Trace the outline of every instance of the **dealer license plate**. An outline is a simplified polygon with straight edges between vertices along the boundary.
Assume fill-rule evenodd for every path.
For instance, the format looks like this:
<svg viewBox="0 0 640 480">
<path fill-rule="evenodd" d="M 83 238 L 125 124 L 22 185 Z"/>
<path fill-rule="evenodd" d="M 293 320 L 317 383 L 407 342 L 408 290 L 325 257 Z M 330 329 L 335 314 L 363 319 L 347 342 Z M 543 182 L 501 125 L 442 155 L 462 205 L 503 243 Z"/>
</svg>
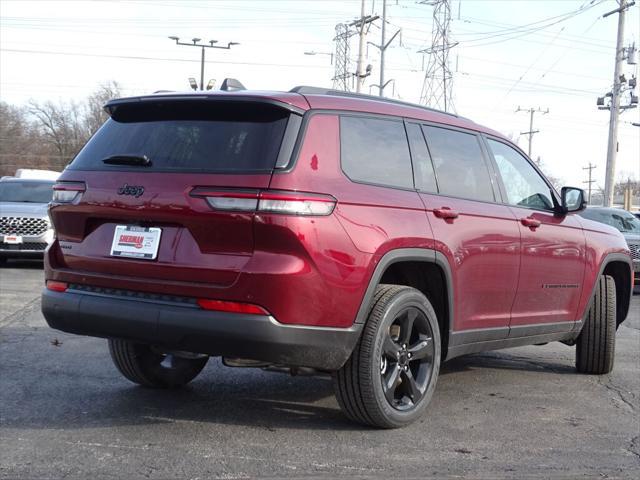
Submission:
<svg viewBox="0 0 640 480">
<path fill-rule="evenodd" d="M 4 238 L 4 243 L 11 244 L 22 244 L 23 242 L 23 237 L 19 235 L 5 235 Z"/>
<path fill-rule="evenodd" d="M 161 228 L 118 225 L 116 226 L 111 249 L 111 256 L 143 259 L 152 260 L 157 257 L 161 234 Z"/>
</svg>

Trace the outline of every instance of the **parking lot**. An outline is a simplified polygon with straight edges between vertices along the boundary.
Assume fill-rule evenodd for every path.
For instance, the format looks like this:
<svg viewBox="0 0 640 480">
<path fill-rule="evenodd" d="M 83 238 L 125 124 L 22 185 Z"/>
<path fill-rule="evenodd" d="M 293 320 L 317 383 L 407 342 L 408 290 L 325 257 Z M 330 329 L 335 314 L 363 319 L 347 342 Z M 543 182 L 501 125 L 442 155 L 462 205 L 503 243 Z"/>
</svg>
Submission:
<svg viewBox="0 0 640 480">
<path fill-rule="evenodd" d="M 283 374 L 223 367 L 218 359 L 211 360 L 201 375 L 184 390 L 154 391 L 129 384 L 111 364 L 105 340 L 67 335 L 48 328 L 39 311 L 39 292 L 44 281 L 41 262 L 10 262 L 0 270 L 0 478 L 204 478 L 299 477 L 414 478 L 435 477 L 498 478 L 640 478 L 640 296 L 634 296 L 630 317 L 618 330 L 616 362 L 613 374 L 601 377 L 575 374 L 573 348 L 557 343 L 466 356 L 445 364 L 428 415 L 406 429 L 388 431 L 373 430 L 350 423 L 342 415 L 335 400 L 330 379 L 318 377 L 291 377 Z"/>
</svg>

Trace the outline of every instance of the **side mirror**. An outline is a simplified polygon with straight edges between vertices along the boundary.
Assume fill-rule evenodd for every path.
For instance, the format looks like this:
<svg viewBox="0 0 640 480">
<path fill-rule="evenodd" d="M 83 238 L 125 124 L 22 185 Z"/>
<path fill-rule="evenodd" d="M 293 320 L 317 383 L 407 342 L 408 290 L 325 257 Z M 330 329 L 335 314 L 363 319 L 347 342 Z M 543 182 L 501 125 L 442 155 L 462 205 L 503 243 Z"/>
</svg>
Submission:
<svg viewBox="0 0 640 480">
<path fill-rule="evenodd" d="M 581 211 L 586 208 L 587 204 L 585 193 L 583 189 L 572 187 L 562 187 L 561 192 L 561 209 L 563 214 Z"/>
</svg>

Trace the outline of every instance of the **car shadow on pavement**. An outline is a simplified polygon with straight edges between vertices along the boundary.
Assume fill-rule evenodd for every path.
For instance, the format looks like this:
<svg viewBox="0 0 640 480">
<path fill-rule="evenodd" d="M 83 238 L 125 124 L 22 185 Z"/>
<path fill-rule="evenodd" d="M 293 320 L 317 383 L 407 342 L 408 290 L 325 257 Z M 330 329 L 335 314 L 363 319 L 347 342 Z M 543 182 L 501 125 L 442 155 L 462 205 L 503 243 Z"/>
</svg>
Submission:
<svg viewBox="0 0 640 480">
<path fill-rule="evenodd" d="M 453 359 L 443 364 L 441 371 L 441 375 L 469 370 L 488 369 L 517 370 L 522 371 L 538 372 L 575 375 L 576 371 L 574 366 L 549 360 L 550 359 L 530 356 L 523 356 L 512 353 L 508 353 L 501 351 L 493 351 L 479 354 L 471 354 Z"/>
<path fill-rule="evenodd" d="M 287 374 L 252 369 L 223 367 L 219 359 L 212 359 L 199 377 L 185 388 L 174 390 L 149 389 L 134 385 L 122 378 L 112 365 L 104 341 L 68 335 L 58 332 L 53 337 L 50 330 L 10 326 L 1 330 L 0 343 L 5 361 L 0 366 L 0 424 L 3 428 L 52 429 L 87 429 L 105 427 L 200 423 L 205 424 L 237 425 L 273 431 L 284 429 L 360 431 L 369 429 L 351 422 L 342 414 L 334 397 L 331 379 L 327 376 L 313 377 L 292 377 Z M 512 353 L 496 352 L 469 355 L 452 360 L 442 365 L 440 382 L 451 385 L 457 383 L 456 373 L 482 374 L 481 370 L 500 369 L 562 374 L 575 373 L 572 366 L 541 358 L 518 356 L 517 350 Z"/>
</svg>

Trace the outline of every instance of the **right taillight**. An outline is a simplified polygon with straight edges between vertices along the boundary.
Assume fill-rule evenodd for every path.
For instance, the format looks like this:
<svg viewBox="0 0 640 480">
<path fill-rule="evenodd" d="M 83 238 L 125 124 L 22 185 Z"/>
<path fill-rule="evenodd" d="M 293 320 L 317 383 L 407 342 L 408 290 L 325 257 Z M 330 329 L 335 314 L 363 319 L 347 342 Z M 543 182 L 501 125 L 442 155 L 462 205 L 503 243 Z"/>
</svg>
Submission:
<svg viewBox="0 0 640 480">
<path fill-rule="evenodd" d="M 236 190 L 214 189 L 206 187 L 197 187 L 192 190 L 190 196 L 204 198 L 211 208 L 216 210 L 231 211 L 273 213 L 293 215 L 320 216 L 330 215 L 335 207 L 337 201 L 333 196 L 314 193 L 277 190 Z"/>
<path fill-rule="evenodd" d="M 83 182 L 58 182 L 53 187 L 53 203 L 61 203 L 63 204 L 77 202 L 85 191 L 86 187 Z"/>
<path fill-rule="evenodd" d="M 306 215 L 321 216 L 331 214 L 336 204 L 336 200 L 333 196 L 319 194 L 300 192 L 276 191 L 265 191 L 260 194 L 258 206 L 258 212 L 265 212 L 295 215 Z"/>
</svg>

